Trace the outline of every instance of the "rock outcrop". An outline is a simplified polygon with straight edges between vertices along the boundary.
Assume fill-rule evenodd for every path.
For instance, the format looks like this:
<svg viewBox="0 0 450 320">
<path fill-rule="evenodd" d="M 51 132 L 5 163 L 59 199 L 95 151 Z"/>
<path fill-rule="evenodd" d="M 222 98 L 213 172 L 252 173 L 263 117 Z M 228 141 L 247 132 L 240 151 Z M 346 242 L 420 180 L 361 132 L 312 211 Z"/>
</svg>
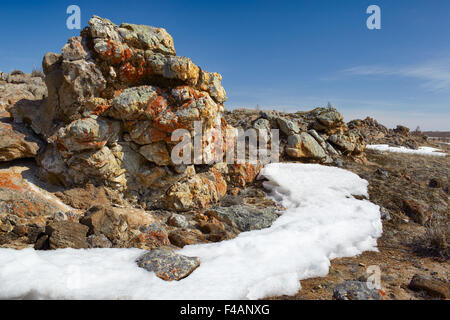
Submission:
<svg viewBox="0 0 450 320">
<path fill-rule="evenodd" d="M 39 132 L 50 143 L 38 158 L 44 179 L 67 186 L 82 185 L 89 183 L 108 186 L 137 199 L 148 206 L 182 211 L 205 206 L 220 199 L 226 193 L 227 185 L 221 173 L 214 169 L 199 173 L 196 166 L 173 163 L 171 155 L 174 147 L 180 141 L 171 141 L 171 134 L 178 129 L 186 129 L 193 138 L 199 128 L 203 133 L 214 129 L 224 133 L 231 128 L 224 119 L 223 114 L 226 95 L 221 83 L 221 75 L 207 72 L 197 66 L 188 58 L 176 55 L 172 38 L 164 29 L 124 23 L 118 26 L 106 19 L 94 16 L 79 37 L 70 38 L 60 54 L 47 53 L 42 63 L 49 94 L 40 108 Z M 207 157 L 214 155 L 215 145 L 211 140 L 202 139 L 201 146 Z M 200 128 L 195 127 L 198 121 Z"/>
<path fill-rule="evenodd" d="M 331 163 L 343 157 L 349 157 L 355 159 L 361 158 L 365 149 L 366 144 L 361 134 L 356 130 L 349 127 L 343 120 L 343 116 L 333 107 L 321 107 L 305 112 L 301 111 L 294 113 L 286 113 L 275 111 L 258 111 L 246 109 L 237 109 L 226 113 L 227 120 L 232 126 L 239 127 L 246 129 L 252 128 L 256 130 L 262 130 L 279 129 L 280 133 L 280 151 L 285 156 L 284 160 L 294 160 L 306 162 Z M 248 119 L 247 121 L 241 119 Z"/>
<path fill-rule="evenodd" d="M 403 146 L 412 149 L 417 149 L 422 143 L 426 141 L 426 137 L 420 134 L 413 135 L 407 127 L 399 125 L 394 129 L 389 129 L 372 118 L 368 117 L 363 120 L 353 120 L 348 123 L 349 128 L 358 131 L 361 136 L 363 137 L 367 144 L 387 144 L 393 146 Z"/>
</svg>

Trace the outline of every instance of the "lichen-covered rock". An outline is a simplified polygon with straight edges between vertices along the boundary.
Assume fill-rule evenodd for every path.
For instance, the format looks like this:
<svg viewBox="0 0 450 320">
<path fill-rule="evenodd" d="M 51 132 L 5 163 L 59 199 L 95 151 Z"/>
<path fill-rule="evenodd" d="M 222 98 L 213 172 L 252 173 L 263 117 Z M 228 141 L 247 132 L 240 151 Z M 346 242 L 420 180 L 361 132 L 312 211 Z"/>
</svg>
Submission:
<svg viewBox="0 0 450 320">
<path fill-rule="evenodd" d="M 195 244 L 204 243 L 206 239 L 205 238 L 199 230 L 193 229 L 191 230 L 176 230 L 171 232 L 168 237 L 169 237 L 170 243 L 178 247 L 182 248 L 187 245 L 191 245 Z"/>
<path fill-rule="evenodd" d="M 387 144 L 393 146 L 403 146 L 412 149 L 417 149 L 426 139 L 427 137 L 415 131 L 412 135 L 409 131 L 409 129 L 403 126 L 399 126 L 395 129 L 389 129 L 379 123 L 373 118 L 368 117 L 363 120 L 356 119 L 349 122 L 348 125 L 349 129 L 357 131 L 363 138 L 366 144 Z"/>
<path fill-rule="evenodd" d="M 299 133 L 300 129 L 298 125 L 294 122 L 285 118 L 281 117 L 279 118 L 277 118 L 277 122 L 281 131 L 286 135 L 288 136 Z"/>
<path fill-rule="evenodd" d="M 22 158 L 32 158 L 36 156 L 40 148 L 44 144 L 29 130 L 22 125 L 0 121 L 0 161 L 9 161 Z"/>
<path fill-rule="evenodd" d="M 186 211 L 198 208 L 206 208 L 209 204 L 218 202 L 226 193 L 227 189 L 227 184 L 222 175 L 217 169 L 211 168 L 208 172 L 196 174 L 192 177 L 180 182 L 178 182 L 168 189 L 163 200 L 163 207 L 168 210 L 181 211 Z"/>
<path fill-rule="evenodd" d="M 305 132 L 301 132 L 303 133 L 293 135 L 288 137 L 288 147 L 285 152 L 291 157 L 296 158 L 300 158 L 321 160 L 326 158 L 326 154 L 324 150 L 318 142 L 309 134 Z"/>
<path fill-rule="evenodd" d="M 136 262 L 138 266 L 156 274 L 160 278 L 166 281 L 180 280 L 190 275 L 200 264 L 200 259 L 196 257 L 189 257 L 178 254 L 171 250 L 159 249 L 155 249 L 146 253 L 137 259 Z"/>
<path fill-rule="evenodd" d="M 23 179 L 21 173 L 5 170 L 0 170 L 0 210 L 1 214 L 11 214 L 20 217 L 52 216 L 63 208 L 53 201 L 48 199 L 45 194 L 41 193 L 37 190 L 27 181 Z"/>
<path fill-rule="evenodd" d="M 178 214 L 172 214 L 168 219 L 167 223 L 168 225 L 180 228 L 186 228 L 189 226 L 189 222 L 187 220 L 185 216 Z"/>
<path fill-rule="evenodd" d="M 6 108 L 13 107 L 18 101 L 34 101 L 43 99 L 48 94 L 42 77 L 36 76 L 32 74 L 19 73 L 9 74 L 2 74 L 2 78 L 0 81 L 0 108 Z"/>
<path fill-rule="evenodd" d="M 48 96 L 40 107 L 39 131 L 50 143 L 38 159 L 42 176 L 54 183 L 58 182 L 66 186 L 82 185 L 89 183 L 104 185 L 134 197 L 152 207 L 165 207 L 167 203 L 164 199 L 169 189 L 168 198 L 175 196 L 172 187 L 197 192 L 190 201 L 179 201 L 180 211 L 200 205 L 205 206 L 220 199 L 227 187 L 220 179 L 210 179 L 210 175 L 205 173 L 195 177 L 195 167 L 172 162 L 171 155 L 179 141 L 172 141 L 172 133 L 178 129 L 186 129 L 191 135 L 190 147 L 194 146 L 192 133 L 199 128 L 203 133 L 216 129 L 224 135 L 229 127 L 223 116 L 226 95 L 219 74 L 206 72 L 192 62 L 189 58 L 177 56 L 172 37 L 162 28 L 124 23 L 117 26 L 109 20 L 94 16 L 89 21 L 89 26 L 82 31 L 80 36 L 70 38 L 60 54 L 47 53 L 43 61 Z M 200 146 L 205 153 L 205 158 L 198 164 L 207 163 L 217 149 L 215 140 L 203 138 Z"/>
<path fill-rule="evenodd" d="M 153 223 L 150 225 L 141 227 L 139 230 L 140 232 L 138 236 L 138 242 L 140 243 L 139 247 L 141 248 L 145 247 L 147 249 L 157 248 L 162 246 L 166 246 L 170 245 L 170 243 L 167 230 L 159 223 Z"/>
</svg>

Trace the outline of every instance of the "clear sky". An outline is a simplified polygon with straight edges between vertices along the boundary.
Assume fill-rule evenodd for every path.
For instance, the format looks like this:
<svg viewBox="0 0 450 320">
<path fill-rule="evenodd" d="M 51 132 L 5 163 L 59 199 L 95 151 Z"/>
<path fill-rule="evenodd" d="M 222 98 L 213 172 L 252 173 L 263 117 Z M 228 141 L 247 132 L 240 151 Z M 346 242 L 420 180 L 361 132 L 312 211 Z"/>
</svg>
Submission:
<svg viewBox="0 0 450 320">
<path fill-rule="evenodd" d="M 2 44 L 0 48 L 0 70 L 6 72 L 17 69 L 29 72 L 40 65 L 43 56 L 47 51 L 59 52 L 70 36 L 79 35 L 79 30 L 66 29 L 66 8 L 74 3 L 81 8 L 82 28 L 93 14 L 108 18 L 118 24 L 126 22 L 164 27 L 174 38 L 177 54 L 189 57 L 204 69 L 221 73 L 229 99 L 226 103 L 226 108 L 249 107 L 274 108 L 285 111 L 305 110 L 324 105 L 329 101 L 343 113 L 347 121 L 371 115 L 389 127 L 402 123 L 414 129 L 418 125 L 424 130 L 450 130 L 450 0 L 337 0 L 279 1 L 227 0 L 139 1 L 135 0 L 39 1 L 1 0 L 0 5 L 0 28 Z M 366 26 L 367 6 L 377 4 L 381 9 L 381 30 L 369 30 Z"/>
</svg>

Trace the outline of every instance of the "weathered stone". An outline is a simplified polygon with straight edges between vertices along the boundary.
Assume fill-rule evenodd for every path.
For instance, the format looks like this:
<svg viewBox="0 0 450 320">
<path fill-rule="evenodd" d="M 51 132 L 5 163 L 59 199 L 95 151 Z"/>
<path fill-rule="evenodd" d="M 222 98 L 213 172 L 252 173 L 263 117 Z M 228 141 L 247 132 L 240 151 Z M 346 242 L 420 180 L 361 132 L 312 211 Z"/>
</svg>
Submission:
<svg viewBox="0 0 450 320">
<path fill-rule="evenodd" d="M 186 228 L 190 225 L 189 224 L 185 216 L 177 214 L 172 214 L 168 219 L 167 224 L 168 222 L 168 225 L 180 228 Z"/>
<path fill-rule="evenodd" d="M 200 259 L 195 257 L 189 257 L 178 254 L 171 250 L 154 249 L 148 252 L 138 258 L 136 262 L 138 266 L 156 274 L 160 278 L 166 281 L 180 280 L 190 275 L 200 264 Z"/>
<path fill-rule="evenodd" d="M 317 116 L 317 120 L 322 124 L 327 127 L 332 127 L 338 125 L 343 119 L 343 117 L 336 109 L 332 108 L 328 108 L 320 112 Z"/>
<path fill-rule="evenodd" d="M 312 136 L 305 132 L 303 132 L 298 135 L 293 135 L 288 137 L 288 147 L 285 152 L 290 156 L 296 158 L 315 159 L 320 160 L 326 158 L 326 153 L 320 145 Z"/>
<path fill-rule="evenodd" d="M 120 130 L 120 124 L 106 119 L 96 118 L 84 118 L 73 122 L 68 126 L 58 131 L 57 136 L 58 146 L 59 150 L 64 149 L 71 153 L 81 152 L 89 150 L 93 150 L 100 149 L 108 143 L 112 143 L 117 141 Z"/>
<path fill-rule="evenodd" d="M 258 208 L 246 205 L 234 205 L 227 207 L 216 207 L 208 211 L 220 220 L 243 231 L 259 230 L 270 227 L 272 224 L 278 217 L 276 213 L 277 209 L 273 207 Z"/>
<path fill-rule="evenodd" d="M 166 30 L 162 28 L 157 28 L 149 26 L 143 25 L 136 25 L 134 24 L 122 23 L 119 28 L 118 31 L 120 35 L 130 47 L 133 47 L 145 50 L 152 50 L 152 51 L 170 55 L 174 55 L 177 53 L 175 51 L 172 37 L 168 34 Z"/>
<path fill-rule="evenodd" d="M 185 181 L 178 182 L 171 187 L 168 190 L 162 204 L 165 209 L 177 211 L 186 211 L 198 208 L 206 208 L 209 204 L 216 203 L 226 194 L 227 185 L 221 174 L 216 169 L 212 168 L 208 172 L 197 174 Z"/>
<path fill-rule="evenodd" d="M 270 131 L 270 124 L 269 120 L 262 118 L 261 118 L 257 120 L 253 123 L 253 128 L 257 130 Z"/>
<path fill-rule="evenodd" d="M 338 285 L 334 289 L 333 293 L 333 297 L 337 300 L 380 300 L 381 296 L 377 289 L 369 289 L 366 282 L 356 281 L 352 281 L 350 280 Z"/>
<path fill-rule="evenodd" d="M 168 236 L 171 243 L 172 244 L 178 247 L 182 248 L 187 245 L 191 245 L 205 242 L 205 238 L 200 232 L 200 231 L 194 229 L 192 230 L 178 230 L 170 232 L 169 236 Z"/>
<path fill-rule="evenodd" d="M 161 142 L 156 142 L 151 144 L 142 146 L 139 150 L 140 153 L 149 161 L 156 163 L 157 165 L 162 166 L 169 165 L 171 162 L 171 157 L 169 153 L 165 142 L 159 141 Z"/>
<path fill-rule="evenodd" d="M 118 26 L 106 19 L 95 16 L 89 20 L 89 26 L 81 32 L 81 36 L 71 38 L 62 50 L 62 55 L 48 54 L 44 57 L 43 67 L 49 92 L 48 97 L 40 108 L 41 132 L 51 143 L 39 157 L 38 162 L 42 169 L 41 175 L 50 181 L 68 186 L 81 186 L 87 183 L 106 186 L 132 196 L 152 207 L 160 207 L 166 192 L 172 187 L 192 191 L 204 189 L 191 197 L 191 208 L 217 201 L 226 189 L 226 182 L 207 172 L 195 178 L 194 166 L 187 166 L 183 169 L 171 161 L 171 154 L 177 142 L 171 141 L 171 134 L 178 129 L 193 131 L 197 122 L 201 123 L 200 128 L 204 133 L 213 130 L 221 130 L 223 136 L 230 127 L 223 118 L 223 103 L 226 97 L 219 74 L 206 72 L 194 64 L 189 58 L 176 56 L 172 38 L 164 29 L 124 23 Z M 217 147 L 212 138 L 203 140 L 201 145 L 205 155 L 212 156 Z M 205 156 L 204 163 L 211 158 Z"/>
<path fill-rule="evenodd" d="M 423 225 L 425 224 L 429 217 L 429 215 L 425 208 L 420 204 L 417 201 L 408 199 L 403 201 L 403 210 L 407 216 L 408 216 L 413 219 L 416 223 Z"/>
<path fill-rule="evenodd" d="M 89 228 L 81 224 L 75 222 L 65 221 L 57 221 L 59 222 L 54 222 L 47 226 L 45 232 L 49 237 L 49 241 L 50 249 L 73 248 L 77 249 L 88 248 L 88 244 L 86 238 Z"/>
<path fill-rule="evenodd" d="M 117 244 L 128 239 L 128 235 L 127 232 L 128 228 L 128 224 L 125 217 L 117 213 L 110 208 L 95 206 L 90 208 L 80 220 L 80 223 L 88 227 L 89 235 L 95 234 L 99 235 L 102 234 L 108 238 L 112 243 Z"/>
<path fill-rule="evenodd" d="M 228 164 L 228 177 L 231 184 L 240 187 L 244 187 L 254 182 L 254 181 L 258 175 L 262 168 L 262 166 L 260 162 L 253 164 L 249 162 L 245 162 L 240 164 L 239 163 L 233 164 Z"/>
<path fill-rule="evenodd" d="M 107 237 L 102 234 L 99 235 L 95 234 L 94 234 L 87 237 L 87 240 L 89 248 L 110 248 L 112 247 L 112 243 L 111 242 Z"/>
<path fill-rule="evenodd" d="M 440 281 L 429 278 L 419 274 L 413 276 L 409 285 L 410 288 L 415 291 L 423 291 L 427 292 L 431 296 L 446 299 L 450 298 L 450 290 L 448 284 L 444 283 Z"/>
<path fill-rule="evenodd" d="M 10 214 L 23 217 L 52 216 L 61 209 L 54 200 L 50 199 L 43 194 L 33 188 L 33 186 L 24 179 L 23 179 L 21 174 L 17 172 L 9 172 L 5 170 L 0 170 L 0 213 L 5 214 Z"/>
<path fill-rule="evenodd" d="M 153 223 L 150 225 L 141 227 L 139 231 L 142 232 L 138 235 L 138 239 L 142 246 L 144 246 L 149 249 L 152 248 L 157 248 L 162 246 L 166 246 L 170 245 L 170 243 L 166 229 L 159 223 Z"/>
<path fill-rule="evenodd" d="M 286 136 L 291 136 L 291 135 L 299 133 L 300 130 L 298 126 L 295 122 L 285 118 L 281 117 L 277 119 L 277 122 L 280 129 Z"/>
</svg>

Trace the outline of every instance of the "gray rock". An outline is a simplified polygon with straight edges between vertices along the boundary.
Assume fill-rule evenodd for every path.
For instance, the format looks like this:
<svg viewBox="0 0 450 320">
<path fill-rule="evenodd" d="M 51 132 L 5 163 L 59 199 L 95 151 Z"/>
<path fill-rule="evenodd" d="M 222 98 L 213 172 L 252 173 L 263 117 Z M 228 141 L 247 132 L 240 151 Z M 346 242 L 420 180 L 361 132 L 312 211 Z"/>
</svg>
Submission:
<svg viewBox="0 0 450 320">
<path fill-rule="evenodd" d="M 316 130 L 312 129 L 308 130 L 308 132 L 325 150 L 326 147 L 325 140 L 318 134 Z"/>
<path fill-rule="evenodd" d="M 243 231 L 258 230 L 270 227 L 274 221 L 278 218 L 275 207 L 257 208 L 246 205 L 234 205 L 227 207 L 217 207 L 212 210 L 219 219 Z"/>
<path fill-rule="evenodd" d="M 88 245 L 86 237 L 89 229 L 88 227 L 79 223 L 67 221 L 60 221 L 52 223 L 46 227 L 45 232 L 49 237 L 49 241 L 50 249 L 71 248 L 79 249 L 84 248 L 88 248 Z"/>
<path fill-rule="evenodd" d="M 350 280 L 336 286 L 333 292 L 333 297 L 337 300 L 380 300 L 381 296 L 377 289 L 369 289 L 366 282 Z"/>
<path fill-rule="evenodd" d="M 190 275 L 200 264 L 200 259 L 196 257 L 189 257 L 178 254 L 172 250 L 160 249 L 156 249 L 150 251 L 139 257 L 136 261 L 139 267 L 151 272 L 155 272 L 156 276 L 166 281 L 180 280 Z"/>
</svg>

